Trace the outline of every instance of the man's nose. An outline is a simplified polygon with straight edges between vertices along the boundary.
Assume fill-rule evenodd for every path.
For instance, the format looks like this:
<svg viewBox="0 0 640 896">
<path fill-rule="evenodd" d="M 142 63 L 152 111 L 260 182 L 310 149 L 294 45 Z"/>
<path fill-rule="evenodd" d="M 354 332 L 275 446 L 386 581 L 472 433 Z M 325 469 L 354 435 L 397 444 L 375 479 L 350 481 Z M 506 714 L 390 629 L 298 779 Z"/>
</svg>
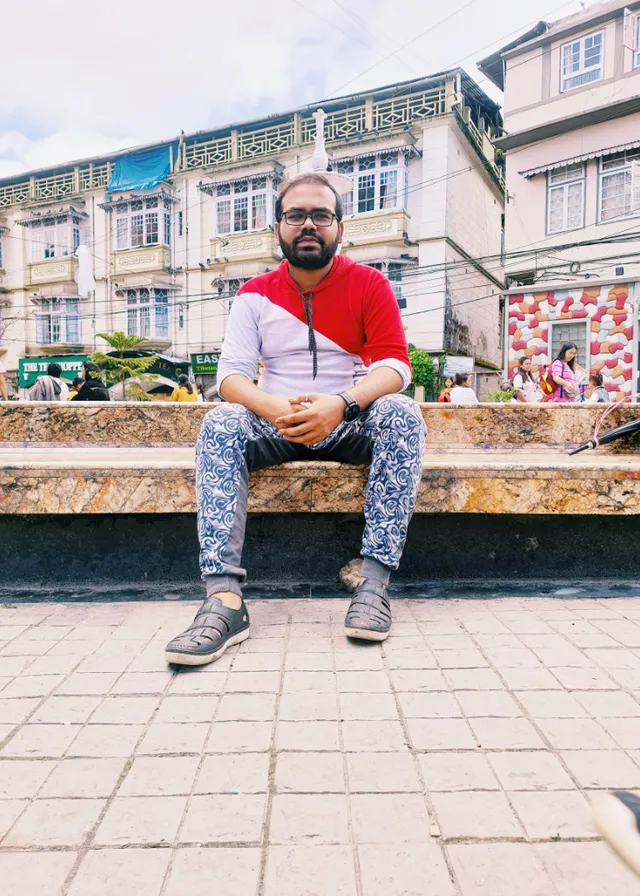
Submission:
<svg viewBox="0 0 640 896">
<path fill-rule="evenodd" d="M 312 218 L 311 213 L 307 213 L 305 220 L 302 225 L 303 231 L 311 228 L 314 232 L 318 229 Z"/>
</svg>

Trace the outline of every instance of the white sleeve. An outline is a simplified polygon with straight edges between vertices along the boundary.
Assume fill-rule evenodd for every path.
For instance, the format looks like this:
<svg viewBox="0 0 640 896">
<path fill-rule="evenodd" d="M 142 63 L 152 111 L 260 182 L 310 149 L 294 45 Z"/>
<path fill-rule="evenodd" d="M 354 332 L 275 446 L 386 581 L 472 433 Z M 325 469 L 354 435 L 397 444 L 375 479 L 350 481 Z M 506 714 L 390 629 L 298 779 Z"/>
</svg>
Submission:
<svg viewBox="0 0 640 896">
<path fill-rule="evenodd" d="M 515 374 L 513 381 L 513 386 L 517 391 L 521 391 L 524 385 L 523 378 L 521 374 Z"/>
<path fill-rule="evenodd" d="M 259 318 L 257 310 L 259 297 L 251 293 L 245 293 L 235 298 L 229 317 L 226 333 L 218 365 L 217 380 L 217 388 L 219 392 L 224 379 L 233 374 L 245 376 L 253 382 L 255 378 L 261 351 L 261 340 L 259 328 Z"/>
</svg>

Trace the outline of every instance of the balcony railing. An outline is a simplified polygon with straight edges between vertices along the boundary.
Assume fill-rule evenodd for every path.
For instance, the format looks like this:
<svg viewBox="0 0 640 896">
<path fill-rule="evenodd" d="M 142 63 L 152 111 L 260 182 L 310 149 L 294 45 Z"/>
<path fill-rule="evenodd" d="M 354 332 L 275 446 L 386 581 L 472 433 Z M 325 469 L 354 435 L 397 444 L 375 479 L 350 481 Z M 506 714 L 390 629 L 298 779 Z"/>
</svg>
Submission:
<svg viewBox="0 0 640 896">
<path fill-rule="evenodd" d="M 228 135 L 205 140 L 196 139 L 182 145 L 173 171 L 214 168 L 275 155 L 297 147 L 311 144 L 315 136 L 316 125 L 311 112 L 292 113 L 288 120 L 266 127 L 233 130 Z M 325 121 L 325 133 L 329 146 L 371 133 L 378 134 L 410 126 L 414 122 L 444 115 L 452 110 L 453 85 L 443 79 L 438 86 L 374 100 L 371 96 L 358 105 L 328 112 Z M 88 191 L 106 187 L 113 169 L 113 163 L 107 162 L 99 165 L 87 164 L 61 174 L 41 178 L 32 177 L 20 183 L 0 187 L 0 209 L 28 203 L 55 200 Z M 464 122 L 469 138 L 483 155 L 483 136 L 469 119 Z M 490 159 L 487 163 L 501 181 L 503 176 Z"/>
</svg>

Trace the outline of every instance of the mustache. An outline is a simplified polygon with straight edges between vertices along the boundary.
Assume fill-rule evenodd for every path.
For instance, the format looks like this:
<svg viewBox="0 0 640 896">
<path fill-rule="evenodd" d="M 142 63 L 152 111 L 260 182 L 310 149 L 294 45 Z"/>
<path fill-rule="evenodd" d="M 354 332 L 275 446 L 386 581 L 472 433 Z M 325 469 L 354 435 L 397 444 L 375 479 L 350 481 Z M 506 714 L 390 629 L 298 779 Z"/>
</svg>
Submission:
<svg viewBox="0 0 640 896">
<path fill-rule="evenodd" d="M 303 232 L 294 239 L 294 246 L 297 246 L 302 240 L 307 239 L 312 239 L 316 241 L 319 245 L 324 246 L 324 241 L 316 234 L 312 232 Z"/>
</svg>

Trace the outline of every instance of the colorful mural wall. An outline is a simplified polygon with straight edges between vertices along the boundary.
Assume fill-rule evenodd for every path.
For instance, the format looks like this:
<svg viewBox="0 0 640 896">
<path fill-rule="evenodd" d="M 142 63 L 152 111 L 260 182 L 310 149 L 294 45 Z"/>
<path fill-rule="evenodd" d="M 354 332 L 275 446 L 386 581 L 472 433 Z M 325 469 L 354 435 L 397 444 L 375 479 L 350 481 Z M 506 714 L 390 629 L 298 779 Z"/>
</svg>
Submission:
<svg viewBox="0 0 640 896">
<path fill-rule="evenodd" d="M 630 284 L 617 284 L 613 286 L 599 286 L 522 294 L 509 296 L 509 375 L 512 376 L 521 356 L 531 357 L 534 371 L 552 361 L 550 343 L 550 322 L 589 319 L 590 327 L 588 332 L 589 372 L 598 371 L 602 373 L 605 386 L 613 398 L 620 398 L 632 392 L 633 362 L 633 303 L 630 298 Z"/>
</svg>

